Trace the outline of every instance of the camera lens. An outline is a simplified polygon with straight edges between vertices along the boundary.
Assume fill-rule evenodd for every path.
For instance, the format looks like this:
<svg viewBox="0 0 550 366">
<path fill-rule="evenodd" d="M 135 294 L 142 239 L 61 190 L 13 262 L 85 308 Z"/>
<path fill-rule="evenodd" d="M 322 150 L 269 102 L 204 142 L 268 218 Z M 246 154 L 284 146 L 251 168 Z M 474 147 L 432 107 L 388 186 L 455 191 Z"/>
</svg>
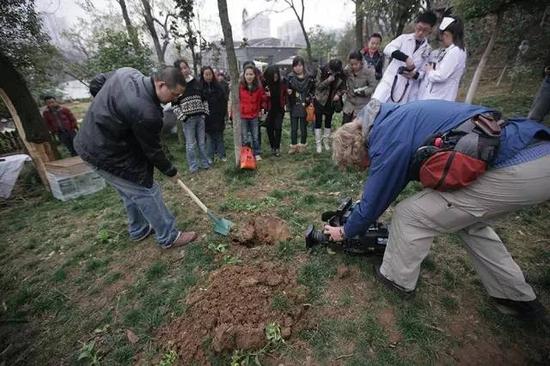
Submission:
<svg viewBox="0 0 550 366">
<path fill-rule="evenodd" d="M 306 248 L 310 248 L 314 246 L 316 246 L 320 244 L 325 244 L 328 240 L 325 234 L 324 234 L 319 230 L 315 230 L 314 226 L 311 223 L 307 228 L 305 232 L 305 234 Z"/>
</svg>

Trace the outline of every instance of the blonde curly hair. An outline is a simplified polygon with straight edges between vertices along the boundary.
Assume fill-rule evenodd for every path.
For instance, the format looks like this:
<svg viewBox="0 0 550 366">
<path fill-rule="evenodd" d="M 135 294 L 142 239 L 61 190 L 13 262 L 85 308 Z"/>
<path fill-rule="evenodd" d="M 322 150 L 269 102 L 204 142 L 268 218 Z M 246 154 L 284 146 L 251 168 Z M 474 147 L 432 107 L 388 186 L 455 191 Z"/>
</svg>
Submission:
<svg viewBox="0 0 550 366">
<path fill-rule="evenodd" d="M 361 167 L 362 164 L 367 155 L 367 152 L 364 143 L 364 139 L 362 131 L 362 125 L 359 119 L 355 119 L 355 120 L 338 128 L 333 135 L 332 146 L 333 148 L 332 159 L 338 167 L 344 168 L 349 167 Z"/>
</svg>

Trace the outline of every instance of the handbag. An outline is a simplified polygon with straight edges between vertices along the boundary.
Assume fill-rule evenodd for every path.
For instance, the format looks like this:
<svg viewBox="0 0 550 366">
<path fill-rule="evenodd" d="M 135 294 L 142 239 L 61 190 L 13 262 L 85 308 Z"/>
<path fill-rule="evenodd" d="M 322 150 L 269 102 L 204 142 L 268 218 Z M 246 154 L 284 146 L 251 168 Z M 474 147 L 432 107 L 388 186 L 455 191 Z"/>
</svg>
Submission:
<svg viewBox="0 0 550 366">
<path fill-rule="evenodd" d="M 335 113 L 339 113 L 342 112 L 343 108 L 343 103 L 341 98 L 336 101 L 332 101 L 332 106 L 334 110 Z"/>
<path fill-rule="evenodd" d="M 309 123 L 311 123 L 315 121 L 315 108 L 312 102 L 305 108 L 306 110 L 306 121 Z"/>
</svg>

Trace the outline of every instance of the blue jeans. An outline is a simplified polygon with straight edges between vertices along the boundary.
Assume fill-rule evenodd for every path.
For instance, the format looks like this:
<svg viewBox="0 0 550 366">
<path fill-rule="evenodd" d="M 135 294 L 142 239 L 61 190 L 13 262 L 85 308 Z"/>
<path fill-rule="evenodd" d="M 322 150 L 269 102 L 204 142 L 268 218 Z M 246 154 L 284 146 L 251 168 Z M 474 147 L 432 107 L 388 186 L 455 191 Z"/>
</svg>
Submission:
<svg viewBox="0 0 550 366">
<path fill-rule="evenodd" d="M 128 220 L 128 230 L 131 239 L 136 239 L 148 232 L 150 226 L 154 230 L 156 239 L 160 246 L 169 246 L 177 237 L 179 232 L 176 228 L 175 218 L 165 206 L 158 183 L 154 182 L 152 187 L 148 188 L 116 176 L 100 169 L 96 169 L 96 172 L 106 180 L 109 184 L 115 188 L 122 199 L 124 205 L 127 212 Z"/>
<path fill-rule="evenodd" d="M 550 113 L 550 76 L 546 76 L 542 83 L 536 96 L 533 102 L 533 104 L 529 113 L 528 118 L 541 122 L 546 118 L 544 117 Z"/>
<path fill-rule="evenodd" d="M 185 137 L 186 149 L 186 156 L 190 172 L 198 171 L 199 166 L 195 152 L 195 147 L 198 146 L 200 162 L 200 168 L 207 169 L 210 167 L 211 163 L 207 156 L 205 144 L 205 119 L 203 115 L 193 116 L 186 119 L 183 123 L 183 129 Z"/>
<path fill-rule="evenodd" d="M 254 155 L 260 155 L 261 151 L 259 143 L 259 122 L 257 118 L 252 119 L 241 119 L 241 137 L 243 145 L 250 144 L 254 151 Z M 252 140 L 250 143 L 250 138 Z"/>
<path fill-rule="evenodd" d="M 216 153 L 219 158 L 225 158 L 225 149 L 223 137 L 223 131 L 216 131 L 214 132 L 210 132 L 206 134 L 207 140 L 207 149 L 210 160 L 213 160 Z"/>
</svg>

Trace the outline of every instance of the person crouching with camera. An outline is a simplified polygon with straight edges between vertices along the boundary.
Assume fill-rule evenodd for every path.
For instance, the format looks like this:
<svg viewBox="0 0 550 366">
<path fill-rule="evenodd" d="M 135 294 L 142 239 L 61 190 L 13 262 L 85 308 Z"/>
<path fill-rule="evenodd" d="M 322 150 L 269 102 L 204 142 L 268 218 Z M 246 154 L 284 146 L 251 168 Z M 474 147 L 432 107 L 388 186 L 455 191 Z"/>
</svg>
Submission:
<svg viewBox="0 0 550 366">
<path fill-rule="evenodd" d="M 550 198 L 550 128 L 526 118 L 520 118 L 501 121 L 498 113 L 486 107 L 440 100 L 418 101 L 400 105 L 371 100 L 354 121 L 344 125 L 335 132 L 333 138 L 333 159 L 339 167 L 354 166 L 369 170 L 361 201 L 343 227 L 324 226 L 325 233 L 336 242 L 359 235 L 383 213 L 412 179 L 419 179 L 426 188 L 396 205 L 390 228 L 388 241 L 381 266 L 375 266 L 375 277 L 386 286 L 404 297 L 413 297 L 419 275 L 421 263 L 428 254 L 434 238 L 439 234 L 457 233 L 462 239 L 480 279 L 498 310 L 524 318 L 536 318 L 544 316 L 544 307 L 538 302 L 532 288 L 526 282 L 522 272 L 495 231 L 487 222 L 503 214 L 544 202 Z"/>
</svg>

